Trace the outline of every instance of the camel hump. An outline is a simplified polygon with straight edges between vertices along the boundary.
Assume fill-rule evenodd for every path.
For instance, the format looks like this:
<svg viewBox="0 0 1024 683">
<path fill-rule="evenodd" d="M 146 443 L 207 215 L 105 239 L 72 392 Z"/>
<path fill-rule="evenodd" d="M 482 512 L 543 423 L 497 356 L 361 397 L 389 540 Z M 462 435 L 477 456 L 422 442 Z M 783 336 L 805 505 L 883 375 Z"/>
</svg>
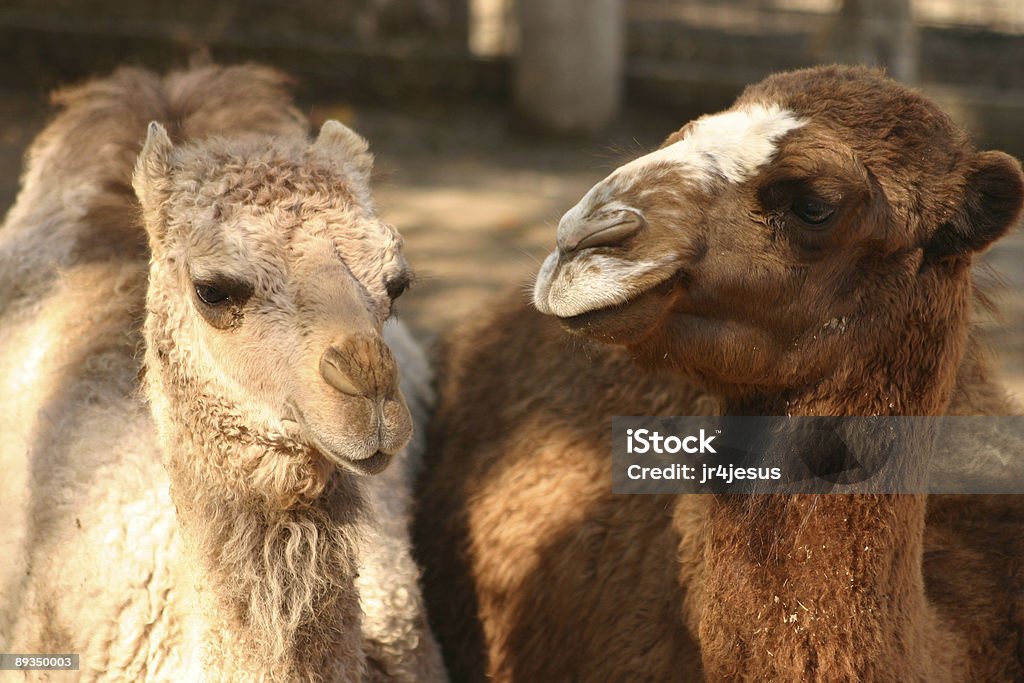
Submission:
<svg viewBox="0 0 1024 683">
<path fill-rule="evenodd" d="M 62 109 L 30 146 L 19 193 L 0 230 L 0 292 L 0 313 L 15 299 L 37 296 L 49 289 L 57 272 L 80 263 L 130 260 L 144 264 L 150 256 L 132 183 L 133 170 L 152 121 L 159 124 L 173 143 L 230 135 L 233 131 L 280 136 L 307 136 L 309 124 L 292 103 L 289 78 L 275 69 L 254 65 L 212 66 L 160 75 L 138 67 L 121 67 L 108 76 L 54 91 L 50 101 Z"/>
</svg>

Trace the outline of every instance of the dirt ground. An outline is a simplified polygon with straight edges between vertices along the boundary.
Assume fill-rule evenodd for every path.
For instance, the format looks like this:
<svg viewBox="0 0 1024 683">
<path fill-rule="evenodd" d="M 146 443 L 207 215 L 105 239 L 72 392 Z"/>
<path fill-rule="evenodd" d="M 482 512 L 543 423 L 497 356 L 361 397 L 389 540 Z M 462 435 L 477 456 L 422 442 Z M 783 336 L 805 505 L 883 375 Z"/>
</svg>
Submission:
<svg viewBox="0 0 1024 683">
<path fill-rule="evenodd" d="M 458 320 L 473 314 L 490 296 L 515 286 L 524 289 L 545 255 L 553 247 L 556 221 L 590 186 L 623 161 L 649 149 L 686 121 L 670 112 L 630 112 L 601 140 L 551 140 L 517 131 L 501 110 L 476 108 L 404 112 L 349 106 L 334 101 L 306 105 L 314 124 L 332 116 L 344 120 L 369 138 L 377 157 L 375 192 L 380 213 L 406 236 L 408 258 L 419 276 L 414 287 L 400 302 L 400 313 L 428 343 Z M 985 323 L 1008 386 L 1024 400 L 1024 234 L 1019 229 L 999 243 L 984 260 L 998 278 L 994 293 L 1004 319 Z M 44 93 L 0 92 L 0 210 L 5 212 L 15 196 L 23 152 L 50 112 Z"/>
</svg>

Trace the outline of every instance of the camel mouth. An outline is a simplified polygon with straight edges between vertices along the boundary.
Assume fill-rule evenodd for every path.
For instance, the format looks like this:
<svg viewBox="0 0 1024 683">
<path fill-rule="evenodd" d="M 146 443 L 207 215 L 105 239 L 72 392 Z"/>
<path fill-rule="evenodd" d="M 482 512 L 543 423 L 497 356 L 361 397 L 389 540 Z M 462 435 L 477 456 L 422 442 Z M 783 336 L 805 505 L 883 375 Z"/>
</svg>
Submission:
<svg viewBox="0 0 1024 683">
<path fill-rule="evenodd" d="M 572 316 L 556 316 L 560 324 L 568 331 L 595 337 L 602 341 L 613 343 L 629 343 L 637 341 L 648 333 L 663 317 L 674 298 L 673 294 L 682 280 L 681 270 L 665 279 L 619 303 L 597 308 Z"/>
<path fill-rule="evenodd" d="M 312 443 L 313 449 L 323 458 L 331 463 L 358 475 L 367 476 L 375 475 L 384 471 L 390 463 L 394 455 L 378 450 L 366 457 L 360 458 L 354 458 L 339 452 L 326 446 L 313 434 L 306 431 L 307 437 Z"/>
<path fill-rule="evenodd" d="M 317 448 L 318 452 L 327 460 L 360 475 L 369 476 L 379 474 L 385 470 L 394 456 L 379 450 L 369 457 L 359 459 L 355 459 L 323 449 Z"/>
<path fill-rule="evenodd" d="M 320 439 L 315 430 L 311 429 L 298 407 L 289 402 L 288 407 L 291 414 L 286 420 L 297 423 L 301 431 L 303 439 L 307 441 L 314 452 L 326 461 L 358 475 L 367 476 L 375 475 L 384 471 L 390 463 L 395 454 L 386 452 L 379 449 L 367 456 L 358 458 L 347 455 L 327 445 Z"/>
</svg>

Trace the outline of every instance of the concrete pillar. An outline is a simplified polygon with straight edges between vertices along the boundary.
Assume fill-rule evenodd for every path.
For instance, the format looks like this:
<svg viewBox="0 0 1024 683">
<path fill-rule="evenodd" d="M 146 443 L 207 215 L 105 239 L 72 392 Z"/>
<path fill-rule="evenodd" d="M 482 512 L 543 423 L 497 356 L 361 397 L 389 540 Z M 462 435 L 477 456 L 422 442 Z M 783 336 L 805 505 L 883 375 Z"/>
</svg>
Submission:
<svg viewBox="0 0 1024 683">
<path fill-rule="evenodd" d="M 885 67 L 891 76 L 906 83 L 915 83 L 918 78 L 918 40 L 917 29 L 913 19 L 911 0 L 844 0 L 837 18 L 835 49 L 839 58 L 844 61 Z"/>
<path fill-rule="evenodd" d="M 598 130 L 609 123 L 618 112 L 622 100 L 624 56 L 624 20 L 622 0 L 518 0 L 519 50 L 515 66 L 514 90 L 515 104 L 520 114 L 534 124 L 557 133 L 586 133 Z"/>
</svg>

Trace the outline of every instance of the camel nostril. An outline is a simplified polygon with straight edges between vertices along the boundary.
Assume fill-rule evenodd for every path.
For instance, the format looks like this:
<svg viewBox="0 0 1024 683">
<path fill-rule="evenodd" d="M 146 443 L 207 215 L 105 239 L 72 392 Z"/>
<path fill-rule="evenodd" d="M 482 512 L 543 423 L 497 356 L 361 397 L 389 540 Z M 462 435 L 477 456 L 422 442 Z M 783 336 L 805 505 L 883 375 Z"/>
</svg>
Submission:
<svg viewBox="0 0 1024 683">
<path fill-rule="evenodd" d="M 618 245 L 639 232 L 646 223 L 641 214 L 631 210 L 620 210 L 593 218 L 586 218 L 570 226 L 568 230 L 560 231 L 558 246 L 565 253 L 597 247 Z"/>
<path fill-rule="evenodd" d="M 319 366 L 320 374 L 327 383 L 335 389 L 344 394 L 354 396 L 362 396 L 366 393 L 358 387 L 353 380 L 342 368 L 346 365 L 339 351 L 333 347 L 329 347 L 322 355 Z"/>
</svg>

